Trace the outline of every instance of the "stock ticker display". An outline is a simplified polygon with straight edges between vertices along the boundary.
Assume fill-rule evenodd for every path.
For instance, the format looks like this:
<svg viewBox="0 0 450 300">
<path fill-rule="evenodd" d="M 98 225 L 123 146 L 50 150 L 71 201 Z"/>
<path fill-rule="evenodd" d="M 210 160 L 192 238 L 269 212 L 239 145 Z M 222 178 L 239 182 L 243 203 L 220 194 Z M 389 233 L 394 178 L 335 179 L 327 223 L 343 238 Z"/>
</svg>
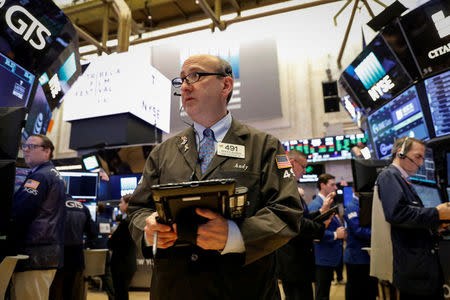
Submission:
<svg viewBox="0 0 450 300">
<path fill-rule="evenodd" d="M 294 140 L 282 142 L 286 152 L 293 149 L 298 150 L 308 155 L 308 162 L 316 162 L 351 159 L 352 158 L 351 151 L 351 146 L 361 143 L 366 143 L 368 139 L 363 133 L 359 134 L 335 136 L 322 138 Z"/>
<path fill-rule="evenodd" d="M 417 87 L 413 86 L 375 112 L 368 117 L 369 124 L 376 152 L 379 159 L 387 158 L 391 156 L 391 151 L 395 139 L 404 136 L 414 137 L 421 140 L 425 140 L 429 139 L 429 135 L 416 88 Z"/>
<path fill-rule="evenodd" d="M 426 91 L 431 113 L 434 130 L 437 137 L 443 136 L 449 134 L 450 134 L 450 71 L 448 71 L 438 75 L 425 80 Z"/>
</svg>

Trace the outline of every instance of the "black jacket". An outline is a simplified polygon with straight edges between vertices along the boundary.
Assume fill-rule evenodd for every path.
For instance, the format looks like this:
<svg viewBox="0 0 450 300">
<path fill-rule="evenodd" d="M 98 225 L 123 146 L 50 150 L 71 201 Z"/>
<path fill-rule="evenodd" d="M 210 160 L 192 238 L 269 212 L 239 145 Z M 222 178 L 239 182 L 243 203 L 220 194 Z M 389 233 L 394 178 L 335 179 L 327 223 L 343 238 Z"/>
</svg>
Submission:
<svg viewBox="0 0 450 300">
<path fill-rule="evenodd" d="M 128 227 L 129 226 L 129 222 L 128 218 L 124 218 L 120 223 L 114 232 L 109 239 L 107 244 L 109 249 L 112 250 L 111 261 L 111 267 L 113 272 L 119 272 L 123 273 L 123 276 L 130 275 L 134 274 L 137 268 L 136 261 L 136 247 L 134 242 L 131 237 Z"/>
<path fill-rule="evenodd" d="M 299 235 L 290 240 L 286 245 L 277 250 L 276 254 L 277 262 L 277 270 L 278 278 L 285 282 L 289 282 L 293 283 L 298 282 L 314 282 L 315 274 L 315 261 L 314 254 L 313 239 L 321 239 L 325 230 L 325 225 L 322 223 L 314 222 L 312 219 L 321 213 L 318 211 L 309 214 L 307 206 L 303 199 L 301 198 L 304 209 L 303 217 L 300 226 L 301 230 Z"/>
<path fill-rule="evenodd" d="M 26 179 L 14 196 L 12 208 L 12 216 L 13 220 L 12 235 L 18 253 L 28 255 L 30 259 L 18 261 L 16 269 L 18 271 L 60 268 L 63 264 L 64 223 L 65 213 L 65 191 L 63 182 L 58 172 L 50 161 L 48 161 L 38 166 L 36 170 L 28 175 Z"/>
<path fill-rule="evenodd" d="M 443 283 L 437 251 L 435 250 L 436 238 L 434 231 L 439 225 L 439 216 L 436 208 L 425 208 L 419 197 L 411 185 L 395 166 L 391 165 L 378 176 L 377 183 L 379 187 L 379 194 L 386 220 L 391 224 L 391 235 L 393 250 L 393 283 L 399 290 L 412 294 L 424 295 L 436 293 Z"/>
</svg>

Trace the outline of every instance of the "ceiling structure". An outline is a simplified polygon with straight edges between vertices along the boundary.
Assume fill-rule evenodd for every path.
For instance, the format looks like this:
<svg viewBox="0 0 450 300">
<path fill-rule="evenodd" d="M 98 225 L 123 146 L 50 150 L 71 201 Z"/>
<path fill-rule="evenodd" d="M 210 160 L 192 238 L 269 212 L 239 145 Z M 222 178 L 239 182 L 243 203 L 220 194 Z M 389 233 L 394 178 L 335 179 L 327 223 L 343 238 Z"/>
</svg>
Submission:
<svg viewBox="0 0 450 300">
<path fill-rule="evenodd" d="M 346 7 L 352 5 L 352 13 L 347 25 L 347 29 L 341 47 L 338 60 L 339 65 L 357 7 L 366 8 L 371 17 L 375 17 L 368 3 L 387 6 L 379 0 L 307 0 L 303 2 L 286 0 L 94 0 L 90 1 L 76 0 L 54 0 L 71 20 L 80 36 L 80 46 L 92 44 L 97 49 L 80 54 L 85 55 L 104 52 L 123 52 L 128 50 L 129 45 L 147 42 L 182 34 L 206 29 L 215 30 L 226 30 L 228 25 L 235 23 L 268 16 L 287 12 L 337 2 L 342 2 L 344 6 L 335 14 L 334 21 Z M 211 21 L 205 25 L 194 25 L 189 28 L 158 35 L 160 30 L 207 19 Z M 246 11 L 282 3 L 288 4 L 285 7 L 267 10 L 263 12 L 251 14 L 245 14 Z M 112 40 L 117 40 L 117 45 L 111 46 L 106 43 Z M 222 16 L 234 14 L 225 20 Z"/>
</svg>

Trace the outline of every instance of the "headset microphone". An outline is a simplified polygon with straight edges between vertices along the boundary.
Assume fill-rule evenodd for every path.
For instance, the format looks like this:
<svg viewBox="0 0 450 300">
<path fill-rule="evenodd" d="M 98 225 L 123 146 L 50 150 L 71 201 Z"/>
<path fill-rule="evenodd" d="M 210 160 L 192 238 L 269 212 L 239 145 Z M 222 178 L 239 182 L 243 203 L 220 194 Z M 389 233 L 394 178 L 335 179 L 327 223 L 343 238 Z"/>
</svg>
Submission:
<svg viewBox="0 0 450 300">
<path fill-rule="evenodd" d="M 399 158 L 403 159 L 407 157 L 405 153 L 406 141 L 407 141 L 409 137 L 406 137 L 403 143 L 402 144 L 401 150 L 398 155 Z"/>
<path fill-rule="evenodd" d="M 173 95 L 176 96 L 181 96 L 181 94 L 177 92 L 174 92 Z"/>
<path fill-rule="evenodd" d="M 413 160 L 407 156 L 405 154 L 405 158 L 406 158 L 416 165 L 419 169 L 421 167 Z"/>
</svg>

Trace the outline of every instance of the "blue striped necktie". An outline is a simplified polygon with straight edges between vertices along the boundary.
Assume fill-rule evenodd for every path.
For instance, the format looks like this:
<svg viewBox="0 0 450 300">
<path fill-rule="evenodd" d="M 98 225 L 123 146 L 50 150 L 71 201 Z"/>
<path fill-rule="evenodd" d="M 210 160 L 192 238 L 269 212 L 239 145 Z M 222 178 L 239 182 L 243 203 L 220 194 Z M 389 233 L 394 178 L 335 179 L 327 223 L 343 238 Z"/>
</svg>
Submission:
<svg viewBox="0 0 450 300">
<path fill-rule="evenodd" d="M 203 132 L 205 139 L 204 143 L 200 145 L 199 150 L 199 156 L 201 167 L 201 171 L 203 175 L 206 171 L 215 153 L 214 142 L 214 133 L 210 128 L 206 128 Z"/>
</svg>

